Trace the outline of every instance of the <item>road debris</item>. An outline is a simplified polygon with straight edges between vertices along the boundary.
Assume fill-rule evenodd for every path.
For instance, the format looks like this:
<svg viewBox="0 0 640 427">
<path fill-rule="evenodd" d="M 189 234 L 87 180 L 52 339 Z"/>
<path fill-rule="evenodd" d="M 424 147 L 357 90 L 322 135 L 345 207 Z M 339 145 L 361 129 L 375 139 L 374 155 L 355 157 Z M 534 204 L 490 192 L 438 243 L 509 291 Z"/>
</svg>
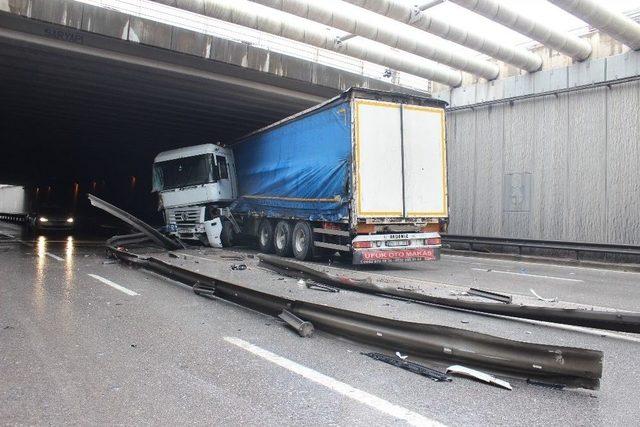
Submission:
<svg viewBox="0 0 640 427">
<path fill-rule="evenodd" d="M 330 286 L 311 281 L 307 281 L 305 286 L 309 289 L 314 290 L 331 293 L 337 293 L 341 291 L 337 288 Z"/>
<path fill-rule="evenodd" d="M 561 390 L 567 387 L 563 384 L 552 383 L 538 380 L 529 378 L 525 381 L 529 384 L 542 387 Z"/>
<path fill-rule="evenodd" d="M 295 330 L 302 337 L 311 337 L 314 331 L 314 328 L 312 323 L 301 319 L 292 313 L 286 310 L 284 310 L 277 316 L 284 321 Z"/>
<path fill-rule="evenodd" d="M 489 374 L 476 370 L 459 365 L 454 365 L 447 368 L 446 372 L 462 376 L 473 378 L 486 383 L 495 385 L 508 390 L 512 390 L 511 385 L 506 381 L 498 379 Z"/>
<path fill-rule="evenodd" d="M 247 269 L 247 265 L 245 264 L 234 264 L 231 266 L 231 270 L 233 270 L 242 271 Z"/>
<path fill-rule="evenodd" d="M 486 302 L 470 301 L 456 298 L 438 297 L 415 291 L 401 289 L 374 282 L 369 279 L 361 280 L 340 276 L 335 276 L 292 261 L 273 256 L 260 254 L 258 257 L 262 263 L 278 273 L 298 278 L 302 277 L 344 289 L 399 299 L 409 302 L 418 302 L 427 304 L 520 318 L 624 332 L 640 333 L 640 313 L 634 312 L 611 311 L 587 309 L 551 307 L 517 304 L 497 304 L 493 302 Z"/>
<path fill-rule="evenodd" d="M 179 258 L 179 255 L 176 254 L 172 252 L 169 252 L 168 255 L 170 258 Z"/>
<path fill-rule="evenodd" d="M 433 380 L 437 382 L 442 382 L 444 381 L 449 382 L 452 380 L 446 374 L 431 368 L 412 362 L 404 360 L 399 360 L 381 353 L 373 352 L 368 353 L 360 353 L 363 355 L 372 358 L 372 359 L 386 363 Z"/>
<path fill-rule="evenodd" d="M 539 300 L 545 302 L 554 303 L 558 301 L 558 299 L 557 297 L 551 298 L 544 298 L 537 294 L 534 289 L 530 289 L 530 292 Z"/>
<path fill-rule="evenodd" d="M 87 194 L 88 198 L 93 206 L 102 210 L 114 216 L 124 222 L 128 224 L 139 232 L 137 236 L 142 234 L 160 246 L 169 250 L 184 249 L 185 245 L 177 239 L 172 239 L 167 237 L 151 226 L 125 211 L 91 194 Z"/>
<path fill-rule="evenodd" d="M 225 259 L 239 261 L 243 261 L 245 258 L 243 256 L 237 255 L 220 255 L 220 258 Z"/>
<path fill-rule="evenodd" d="M 481 289 L 477 288 L 470 288 L 467 292 L 468 295 L 476 296 L 485 298 L 501 302 L 508 304 L 512 304 L 512 296 L 491 291 Z"/>
<path fill-rule="evenodd" d="M 403 355 L 399 352 L 395 352 L 396 356 L 401 359 L 404 360 L 406 360 L 408 357 L 408 355 Z"/>
<path fill-rule="evenodd" d="M 108 247 L 108 251 L 124 262 L 165 276 L 191 286 L 201 283 L 215 287 L 215 296 L 272 316 L 281 315 L 290 320 L 297 331 L 308 321 L 315 328 L 353 340 L 392 350 L 407 349 L 421 357 L 451 358 L 458 363 L 467 363 L 493 370 L 508 370 L 525 378 L 540 378 L 563 383 L 570 387 L 598 389 L 603 367 L 603 352 L 596 350 L 523 342 L 462 329 L 433 324 L 412 322 L 392 319 L 286 297 L 255 289 L 215 277 L 205 275 L 151 256 L 142 256 Z M 510 306 L 493 303 L 501 308 Z M 296 316 L 291 319 L 284 311 Z M 443 355 L 442 348 L 449 350 Z"/>
<path fill-rule="evenodd" d="M 467 296 L 469 295 L 466 291 L 462 291 L 452 290 L 448 293 L 451 295 L 456 296 Z"/>
</svg>

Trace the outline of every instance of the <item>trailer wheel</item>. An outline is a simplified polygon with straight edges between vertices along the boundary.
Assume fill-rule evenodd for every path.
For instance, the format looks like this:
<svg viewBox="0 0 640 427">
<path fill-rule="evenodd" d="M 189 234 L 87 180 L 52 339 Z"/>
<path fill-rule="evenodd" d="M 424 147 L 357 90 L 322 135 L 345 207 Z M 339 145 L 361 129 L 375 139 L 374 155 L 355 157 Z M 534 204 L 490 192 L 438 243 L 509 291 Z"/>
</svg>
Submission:
<svg viewBox="0 0 640 427">
<path fill-rule="evenodd" d="M 263 219 L 259 226 L 258 233 L 258 243 L 260 251 L 264 253 L 274 253 L 274 231 L 272 223 L 267 219 Z"/>
<path fill-rule="evenodd" d="M 313 231 L 309 223 L 304 221 L 297 222 L 293 230 L 292 247 L 295 258 L 299 260 L 311 260 L 314 255 Z"/>
<path fill-rule="evenodd" d="M 274 233 L 274 248 L 277 255 L 284 257 L 289 257 L 293 254 L 292 247 L 292 228 L 291 224 L 287 221 L 281 220 L 276 225 Z"/>
</svg>

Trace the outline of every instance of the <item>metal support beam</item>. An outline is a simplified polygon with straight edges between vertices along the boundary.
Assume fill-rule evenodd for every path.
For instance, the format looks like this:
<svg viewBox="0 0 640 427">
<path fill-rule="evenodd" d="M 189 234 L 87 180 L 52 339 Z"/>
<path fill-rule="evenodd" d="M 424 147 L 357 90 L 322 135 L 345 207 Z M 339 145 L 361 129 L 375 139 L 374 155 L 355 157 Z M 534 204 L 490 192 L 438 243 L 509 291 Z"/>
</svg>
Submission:
<svg viewBox="0 0 640 427">
<path fill-rule="evenodd" d="M 635 50 L 640 50 L 640 25 L 620 12 L 615 11 L 606 6 L 606 2 L 591 0 L 548 0 L 552 3 L 584 21 L 593 27 L 609 35 L 615 39 Z"/>
<path fill-rule="evenodd" d="M 461 73 L 431 61 L 423 60 L 407 54 L 387 49 L 383 49 L 355 40 L 345 43 L 337 43 L 335 37 L 320 25 L 314 25 L 307 21 L 280 14 L 275 14 L 261 8 L 256 7 L 249 2 L 241 2 L 230 0 L 191 0 L 191 7 L 196 3 L 202 4 L 197 10 L 204 10 L 207 16 L 260 31 L 336 52 L 362 60 L 374 63 L 420 77 L 454 87 L 460 86 L 462 82 L 462 77 Z M 188 5 L 178 3 L 176 7 L 187 10 L 191 10 Z M 160 0 L 152 0 L 159 3 L 164 3 Z"/>
<path fill-rule="evenodd" d="M 471 11 L 503 25 L 529 37 L 545 45 L 577 60 L 582 61 L 587 59 L 592 54 L 592 47 L 590 43 L 578 37 L 566 32 L 560 31 L 546 24 L 539 22 L 496 0 L 449 0 L 452 2 Z"/>
<path fill-rule="evenodd" d="M 469 30 L 448 20 L 441 19 L 423 12 L 422 7 L 412 7 L 400 0 L 344 0 L 347 2 L 406 24 L 456 43 L 530 72 L 538 71 L 542 66 L 542 58 L 526 49 L 513 46 L 503 42 Z"/>
<path fill-rule="evenodd" d="M 277 10 L 339 29 L 386 45 L 456 69 L 465 71 L 483 78 L 490 80 L 497 78 L 499 71 L 499 67 L 491 62 L 453 50 L 443 42 L 423 39 L 416 37 L 412 30 L 398 32 L 391 26 L 381 25 L 368 17 L 355 14 L 348 10 L 332 8 L 327 2 L 303 0 L 252 0 L 255 2 Z"/>
<path fill-rule="evenodd" d="M 445 0 L 432 0 L 430 1 L 425 3 L 421 5 L 416 6 L 418 10 L 423 11 L 429 9 L 445 2 Z"/>
</svg>

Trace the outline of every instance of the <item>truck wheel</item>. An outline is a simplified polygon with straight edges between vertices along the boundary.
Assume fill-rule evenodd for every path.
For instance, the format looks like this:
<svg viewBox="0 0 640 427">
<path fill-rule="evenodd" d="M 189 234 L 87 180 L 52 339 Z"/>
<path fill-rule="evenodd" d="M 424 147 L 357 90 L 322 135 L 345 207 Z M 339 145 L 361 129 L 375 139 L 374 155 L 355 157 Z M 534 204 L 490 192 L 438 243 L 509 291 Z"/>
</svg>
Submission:
<svg viewBox="0 0 640 427">
<path fill-rule="evenodd" d="M 309 222 L 301 221 L 297 222 L 293 230 L 292 247 L 293 253 L 296 259 L 301 260 L 310 260 L 314 257 L 313 232 Z"/>
<path fill-rule="evenodd" d="M 234 246 L 235 240 L 235 232 L 232 225 L 230 221 L 224 220 L 222 223 L 221 241 L 223 247 L 230 247 Z"/>
<path fill-rule="evenodd" d="M 292 254 L 292 227 L 290 223 L 281 219 L 276 225 L 274 233 L 274 248 L 277 255 L 284 257 L 290 257 Z"/>
<path fill-rule="evenodd" d="M 268 219 L 264 219 L 260 224 L 258 231 L 258 243 L 260 251 L 264 253 L 274 253 L 274 232 L 272 223 Z"/>
</svg>

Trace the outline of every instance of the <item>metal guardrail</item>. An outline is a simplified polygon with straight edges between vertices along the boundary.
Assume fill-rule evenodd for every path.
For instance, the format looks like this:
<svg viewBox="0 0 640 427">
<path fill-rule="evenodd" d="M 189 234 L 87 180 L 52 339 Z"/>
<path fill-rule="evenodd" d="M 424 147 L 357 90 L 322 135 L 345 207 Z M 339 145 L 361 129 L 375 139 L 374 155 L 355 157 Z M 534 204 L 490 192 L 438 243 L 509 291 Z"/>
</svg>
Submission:
<svg viewBox="0 0 640 427">
<path fill-rule="evenodd" d="M 575 253 L 576 260 L 581 260 L 585 253 L 604 255 L 608 255 L 627 256 L 640 259 L 640 246 L 574 242 L 535 240 L 469 236 L 453 235 L 442 235 L 443 244 L 459 246 L 467 246 L 468 250 L 475 251 L 482 247 L 482 252 L 487 252 L 487 246 L 517 248 L 517 255 L 523 255 L 523 249 L 534 249 L 541 250 L 535 255 L 543 255 L 543 251 L 562 251 Z"/>
<path fill-rule="evenodd" d="M 597 389 L 602 375 L 603 351 L 540 344 L 516 341 L 462 329 L 431 324 L 410 322 L 375 316 L 335 307 L 288 298 L 243 286 L 173 265 L 153 257 L 145 257 L 111 246 L 106 249 L 111 255 L 124 262 L 156 273 L 191 286 L 198 295 L 223 299 L 276 317 L 285 310 L 318 329 L 356 341 L 390 350 L 401 351 L 422 357 L 432 357 L 466 363 L 501 371 L 506 371 L 529 378 L 541 378 L 554 383 L 580 388 Z"/>
</svg>

